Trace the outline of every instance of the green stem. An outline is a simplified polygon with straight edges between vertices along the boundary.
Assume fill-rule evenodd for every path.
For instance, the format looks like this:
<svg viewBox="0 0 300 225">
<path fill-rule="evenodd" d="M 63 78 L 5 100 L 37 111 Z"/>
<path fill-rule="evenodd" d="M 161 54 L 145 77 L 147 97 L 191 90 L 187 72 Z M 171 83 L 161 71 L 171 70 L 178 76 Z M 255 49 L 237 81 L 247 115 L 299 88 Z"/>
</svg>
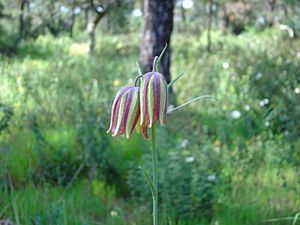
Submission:
<svg viewBox="0 0 300 225">
<path fill-rule="evenodd" d="M 153 225 L 158 225 L 158 181 L 157 166 L 158 156 L 157 158 L 156 140 L 156 128 L 154 124 L 152 127 L 152 147 L 153 165 L 153 181 L 154 185 L 153 204 Z"/>
</svg>

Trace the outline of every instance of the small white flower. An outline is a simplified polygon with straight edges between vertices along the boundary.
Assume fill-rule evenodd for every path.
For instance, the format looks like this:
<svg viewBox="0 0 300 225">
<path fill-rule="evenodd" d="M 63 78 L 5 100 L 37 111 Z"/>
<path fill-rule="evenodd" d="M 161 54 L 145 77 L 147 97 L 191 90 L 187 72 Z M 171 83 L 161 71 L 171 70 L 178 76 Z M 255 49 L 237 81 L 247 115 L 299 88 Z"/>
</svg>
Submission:
<svg viewBox="0 0 300 225">
<path fill-rule="evenodd" d="M 76 7 L 74 10 L 75 15 L 76 14 L 79 14 L 81 10 L 81 8 L 80 7 Z"/>
<path fill-rule="evenodd" d="M 295 93 L 298 94 L 300 93 L 300 88 L 295 88 Z"/>
<path fill-rule="evenodd" d="M 185 158 L 185 162 L 190 163 L 194 162 L 195 159 L 194 156 L 190 156 L 190 157 Z"/>
<path fill-rule="evenodd" d="M 233 119 L 237 119 L 241 117 L 241 112 L 237 110 L 233 110 L 235 111 L 232 111 L 231 115 Z"/>
<path fill-rule="evenodd" d="M 193 7 L 193 1 L 191 0 L 183 0 L 182 5 L 184 9 L 189 9 Z"/>
<path fill-rule="evenodd" d="M 186 148 L 188 146 L 189 142 L 187 139 L 185 139 L 181 142 L 180 147 L 182 148 Z"/>
<path fill-rule="evenodd" d="M 60 7 L 60 11 L 64 13 L 70 12 L 69 11 L 69 9 L 63 5 L 61 6 Z"/>
<path fill-rule="evenodd" d="M 118 212 L 114 210 L 111 210 L 110 214 L 113 218 L 114 217 L 118 216 Z"/>
<path fill-rule="evenodd" d="M 244 109 L 245 111 L 249 111 L 251 109 L 250 105 L 246 104 L 248 105 L 244 105 Z"/>
<path fill-rule="evenodd" d="M 142 15 L 142 11 L 138 8 L 134 9 L 132 12 L 132 16 L 137 17 L 141 17 Z"/>
<path fill-rule="evenodd" d="M 214 149 L 216 153 L 220 153 L 221 152 L 221 148 L 218 146 L 214 148 Z"/>
<path fill-rule="evenodd" d="M 269 104 L 269 99 L 265 98 L 263 101 L 265 105 Z"/>
<path fill-rule="evenodd" d="M 226 69 L 230 68 L 229 67 L 229 63 L 228 62 L 224 62 L 223 64 L 223 68 Z"/>
<path fill-rule="evenodd" d="M 259 100 L 259 104 L 262 108 L 265 104 L 265 103 L 262 99 L 260 102 Z"/>
<path fill-rule="evenodd" d="M 258 80 L 262 78 L 263 74 L 260 72 L 258 72 L 255 76 L 255 80 Z"/>
<path fill-rule="evenodd" d="M 207 177 L 208 182 L 209 181 L 214 181 L 216 179 L 216 175 L 214 174 L 210 175 Z"/>
<path fill-rule="evenodd" d="M 261 25 L 265 24 L 266 20 L 264 16 L 260 16 L 258 19 L 259 24 L 263 24 Z"/>
<path fill-rule="evenodd" d="M 270 122 L 268 121 L 267 121 L 264 123 L 265 127 L 269 127 L 270 126 Z"/>
</svg>

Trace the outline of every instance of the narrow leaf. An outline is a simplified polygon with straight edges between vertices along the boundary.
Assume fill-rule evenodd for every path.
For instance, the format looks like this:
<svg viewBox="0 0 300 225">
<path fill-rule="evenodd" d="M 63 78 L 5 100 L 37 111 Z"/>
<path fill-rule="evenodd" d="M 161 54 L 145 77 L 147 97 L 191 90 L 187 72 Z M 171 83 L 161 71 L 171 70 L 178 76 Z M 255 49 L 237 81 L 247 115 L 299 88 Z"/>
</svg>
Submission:
<svg viewBox="0 0 300 225">
<path fill-rule="evenodd" d="M 152 72 L 157 71 L 159 70 L 157 70 L 158 60 L 158 56 L 155 56 L 154 60 L 153 61 L 153 65 Z"/>
<path fill-rule="evenodd" d="M 211 98 L 215 100 L 216 100 L 213 96 L 207 95 L 202 95 L 204 96 L 199 96 L 179 106 L 175 108 L 168 111 L 167 114 L 169 114 L 189 104 L 195 101 L 205 98 Z"/>
<path fill-rule="evenodd" d="M 184 73 L 183 72 L 179 75 L 173 80 L 168 84 L 168 89 L 181 77 Z"/>
<path fill-rule="evenodd" d="M 139 170 L 140 168 L 143 172 L 147 180 L 149 188 L 150 188 L 153 198 L 156 198 L 155 193 L 156 193 L 155 190 L 154 184 L 149 174 L 145 168 L 141 166 L 139 166 Z"/>
<path fill-rule="evenodd" d="M 159 56 L 155 64 L 155 71 L 158 71 L 159 68 L 158 67 L 160 61 L 166 50 L 168 46 L 167 42 L 165 45 L 165 46 Z"/>
<path fill-rule="evenodd" d="M 143 75 L 141 68 L 138 62 L 139 61 L 136 61 L 136 65 L 138 70 L 138 73 L 140 76 Z"/>
<path fill-rule="evenodd" d="M 296 223 L 300 215 L 300 212 L 296 214 L 293 221 L 292 225 L 296 225 Z"/>
</svg>

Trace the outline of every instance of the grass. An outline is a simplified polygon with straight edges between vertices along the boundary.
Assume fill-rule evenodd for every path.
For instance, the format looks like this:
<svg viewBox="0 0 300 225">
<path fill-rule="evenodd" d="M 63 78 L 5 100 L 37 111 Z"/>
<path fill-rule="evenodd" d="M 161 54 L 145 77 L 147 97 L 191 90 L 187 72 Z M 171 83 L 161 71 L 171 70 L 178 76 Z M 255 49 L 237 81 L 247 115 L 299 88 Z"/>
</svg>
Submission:
<svg viewBox="0 0 300 225">
<path fill-rule="evenodd" d="M 130 201 L 126 201 L 116 198 L 114 188 L 107 186 L 101 181 L 94 180 L 90 187 L 85 179 L 74 183 L 67 189 L 62 186 L 53 186 L 49 185 L 37 186 L 32 183 L 20 188 L 11 190 L 6 189 L 1 189 L 1 206 L 0 217 L 10 218 L 15 221 L 25 225 L 36 224 L 57 224 L 61 225 L 74 224 L 107 224 L 111 225 L 116 224 L 146 224 L 140 221 L 150 220 L 150 213 L 143 215 L 139 215 L 135 213 Z M 292 219 L 286 221 L 286 217 L 290 218 L 297 213 L 295 211 L 299 205 L 299 199 L 297 200 L 295 192 L 290 191 L 278 184 L 278 181 L 274 183 L 265 183 L 270 176 L 262 171 L 258 176 L 265 175 L 267 180 L 259 182 L 254 176 L 248 179 L 246 183 L 240 184 L 235 186 L 234 190 L 221 190 L 221 198 L 216 206 L 214 219 L 215 223 L 227 225 L 244 224 L 292 224 Z M 178 224 L 209 224 L 200 220 L 192 221 L 187 220 Z M 277 176 L 273 174 L 274 179 Z M 256 183 L 254 187 L 252 183 Z"/>
<path fill-rule="evenodd" d="M 42 36 L 35 40 L 23 42 L 19 49 L 18 57 L 0 56 L 1 88 L 0 99 L 0 127 L 8 119 L 7 125 L 0 133 L 0 218 L 9 218 L 18 224 L 28 225 L 57 224 L 103 224 L 107 225 L 130 224 L 150 224 L 151 213 L 145 202 L 138 200 L 149 197 L 144 189 L 141 194 L 137 186 L 146 181 L 135 176 L 138 164 L 147 164 L 147 155 L 150 151 L 148 143 L 135 134 L 131 140 L 109 138 L 106 134 L 111 102 L 114 94 L 121 86 L 131 83 L 136 74 L 135 61 L 138 57 L 138 36 L 134 34 L 124 35 L 103 35 L 98 38 L 95 58 L 88 61 L 85 43 L 64 37 L 56 38 Z M 172 74 L 186 73 L 174 86 L 178 102 L 183 102 L 201 94 L 210 94 L 217 98 L 218 102 L 206 101 L 191 105 L 169 116 L 167 127 L 158 130 L 160 160 L 173 168 L 173 159 L 181 162 L 180 168 L 167 171 L 168 177 L 196 178 L 201 180 L 177 180 L 167 185 L 176 191 L 163 197 L 183 200 L 177 215 L 174 206 L 170 214 L 160 213 L 164 224 L 200 225 L 204 224 L 237 225 L 280 224 L 284 225 L 299 224 L 296 215 L 299 211 L 299 160 L 297 135 L 299 131 L 299 112 L 295 90 L 299 85 L 299 59 L 295 56 L 299 40 L 290 41 L 272 29 L 261 33 L 247 33 L 237 36 L 213 33 L 213 54 L 206 53 L 205 35 L 187 37 L 177 34 L 173 38 Z M 210 173 L 218 175 L 213 187 L 212 208 L 207 216 L 184 210 L 202 207 L 205 212 L 205 204 L 197 205 L 207 193 L 204 187 L 203 192 L 185 196 L 185 190 L 197 190 Z M 184 158 L 194 156 L 199 166 L 187 167 Z M 240 118 L 233 118 L 232 111 L 240 111 Z M 260 102 L 267 98 L 269 103 L 261 107 Z M 129 183 L 132 175 L 137 183 Z M 271 108 L 276 109 L 266 117 Z M 185 140 L 187 147 L 180 147 Z M 133 193 L 138 193 L 136 202 Z M 273 48 L 275 42 L 279 48 Z M 257 80 L 258 74 L 263 77 Z M 180 189 L 182 183 L 185 188 Z"/>
<path fill-rule="evenodd" d="M 288 179 L 284 185 L 277 176 L 278 171 L 270 168 L 263 168 L 263 169 L 254 174 L 252 174 L 247 178 L 236 182 L 229 194 L 225 190 L 225 194 L 222 198 L 226 206 L 221 203 L 219 218 L 221 224 L 278 224 L 291 224 L 291 221 L 285 221 L 287 220 L 280 221 L 280 218 L 290 217 L 296 213 L 297 208 L 299 205 L 299 200 L 296 196 L 299 190 L 294 190 L 299 185 L 295 182 L 296 176 L 295 171 L 289 170 L 283 171 Z M 272 221 L 273 218 L 277 218 L 279 221 Z M 287 186 L 291 188 L 286 188 Z"/>
<path fill-rule="evenodd" d="M 48 186 L 47 185 L 36 187 L 34 184 L 30 183 L 24 188 L 20 188 L 17 190 L 1 192 L 1 205 L 3 205 L 1 212 L 1 217 L 6 214 L 6 218 L 12 218 L 13 220 L 22 224 L 61 224 L 59 225 L 68 224 L 123 224 L 119 218 L 114 218 L 109 214 L 114 208 L 114 195 L 109 188 L 104 188 L 103 183 L 95 181 L 90 189 L 87 189 L 85 183 L 87 182 L 83 180 L 75 184 L 67 190 L 63 187 L 58 186 L 54 187 Z"/>
</svg>

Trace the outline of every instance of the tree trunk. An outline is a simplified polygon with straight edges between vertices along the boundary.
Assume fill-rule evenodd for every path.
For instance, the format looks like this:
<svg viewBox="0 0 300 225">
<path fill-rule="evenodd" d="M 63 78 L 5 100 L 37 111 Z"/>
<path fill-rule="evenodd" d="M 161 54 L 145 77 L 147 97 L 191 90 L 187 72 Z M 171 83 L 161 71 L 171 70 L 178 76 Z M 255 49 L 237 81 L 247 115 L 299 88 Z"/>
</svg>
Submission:
<svg viewBox="0 0 300 225">
<path fill-rule="evenodd" d="M 21 0 L 20 12 L 19 19 L 19 41 L 23 39 L 24 37 L 25 32 L 23 31 L 25 31 L 25 27 L 24 14 L 26 4 L 28 4 L 27 0 Z"/>
<path fill-rule="evenodd" d="M 87 29 L 89 18 L 89 7 L 86 7 L 84 10 L 84 23 L 82 27 L 84 30 L 88 30 Z"/>
<path fill-rule="evenodd" d="M 222 15 L 223 27 L 224 31 L 226 29 L 228 29 L 229 25 L 229 16 L 227 11 L 227 7 L 225 3 L 222 7 Z"/>
<path fill-rule="evenodd" d="M 276 7 L 277 1 L 275 0 L 269 0 L 268 2 L 272 13 L 273 11 L 274 13 L 274 11 Z"/>
<path fill-rule="evenodd" d="M 181 0 L 180 6 L 181 16 L 183 23 L 185 23 L 186 19 L 185 10 L 184 5 L 183 1 L 184 3 L 184 0 Z"/>
<path fill-rule="evenodd" d="M 211 33 L 212 17 L 213 12 L 212 8 L 213 0 L 210 0 L 209 3 L 209 11 L 208 20 L 207 41 L 207 48 L 208 52 L 211 52 Z"/>
<path fill-rule="evenodd" d="M 275 0 L 269 0 L 268 2 L 270 7 L 271 15 L 271 25 L 274 26 L 272 25 L 276 24 L 274 12 L 276 8 L 277 1 Z"/>
<path fill-rule="evenodd" d="M 173 28 L 173 20 L 174 0 L 144 0 L 143 5 L 144 26 L 143 31 L 143 37 L 141 47 L 141 60 L 143 67 L 144 71 L 151 71 L 154 57 L 159 55 L 167 42 L 168 47 L 165 53 L 160 62 L 160 70 L 166 79 L 169 84 L 171 79 L 170 74 L 170 58 L 171 54 L 170 45 L 171 35 Z M 170 89 L 170 94 L 172 94 L 172 89 Z"/>
<path fill-rule="evenodd" d="M 0 20 L 2 18 L 9 17 L 11 16 L 3 13 L 4 9 L 4 5 L 0 2 Z"/>
<path fill-rule="evenodd" d="M 184 30 L 186 19 L 185 10 L 183 5 L 184 0 L 180 0 L 179 3 L 179 7 L 178 11 L 179 9 L 178 15 L 179 13 L 181 17 L 180 22 L 176 23 L 178 24 L 178 32 L 180 32 Z"/>
<path fill-rule="evenodd" d="M 70 20 L 69 29 L 69 35 L 71 39 L 73 36 L 73 30 L 75 22 L 75 7 L 72 7 L 72 12 L 71 16 L 69 20 Z"/>
<path fill-rule="evenodd" d="M 93 56 L 95 44 L 95 32 L 97 25 L 101 19 L 105 14 L 106 11 L 102 11 L 104 12 L 97 12 L 97 16 L 90 22 L 89 23 L 87 27 L 88 37 L 88 54 L 90 58 Z"/>
</svg>

